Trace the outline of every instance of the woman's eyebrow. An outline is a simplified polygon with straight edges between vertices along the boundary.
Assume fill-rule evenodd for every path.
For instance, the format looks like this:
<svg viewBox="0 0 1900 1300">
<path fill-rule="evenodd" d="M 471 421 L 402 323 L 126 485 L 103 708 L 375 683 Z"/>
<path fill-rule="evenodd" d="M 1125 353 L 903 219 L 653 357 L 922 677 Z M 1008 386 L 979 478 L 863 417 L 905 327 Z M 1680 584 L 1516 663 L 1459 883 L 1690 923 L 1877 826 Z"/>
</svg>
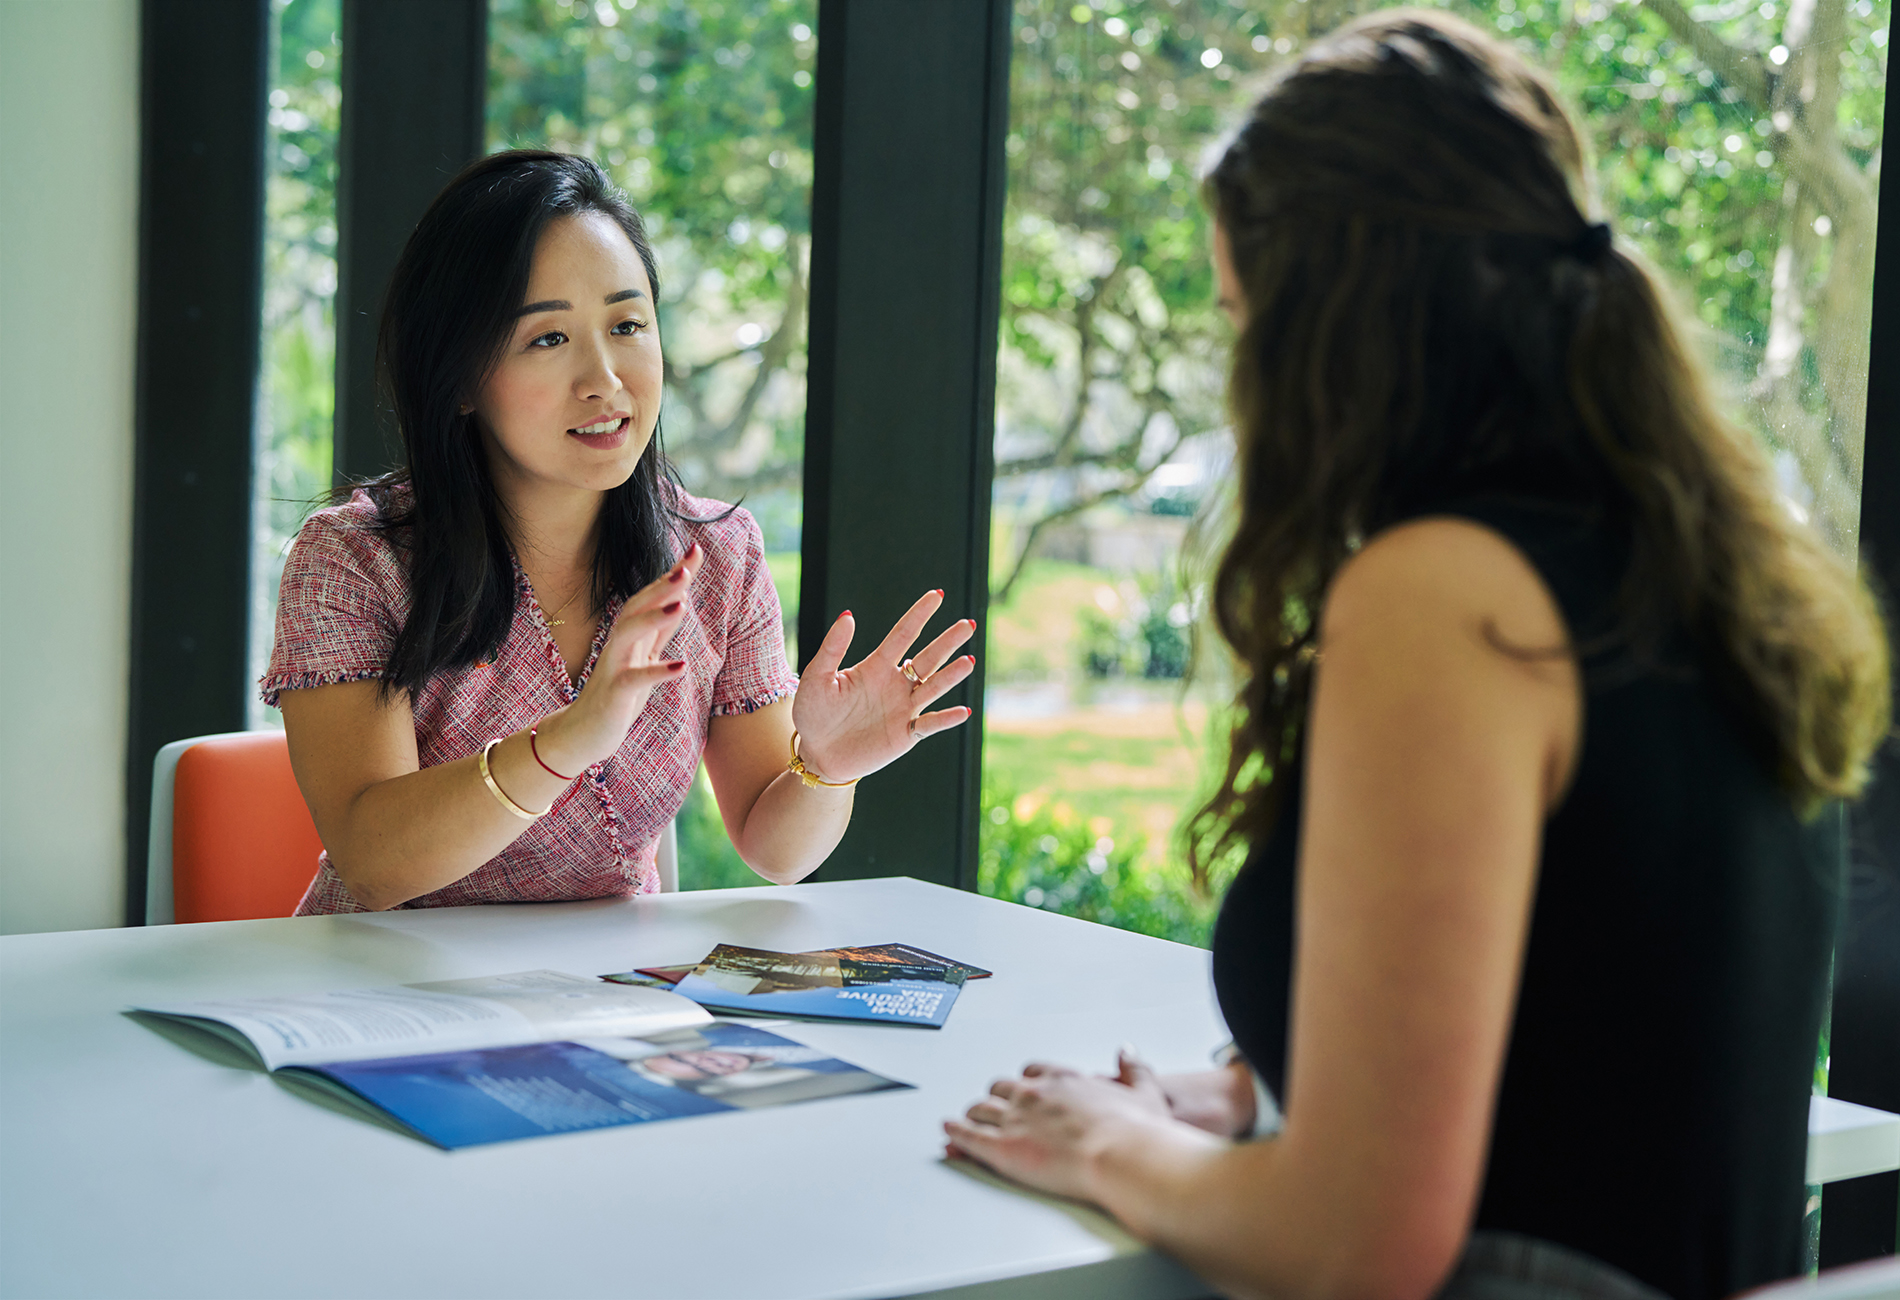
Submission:
<svg viewBox="0 0 1900 1300">
<path fill-rule="evenodd" d="M 530 303 L 518 309 L 515 314 L 516 318 L 543 312 L 562 311 L 573 311 L 572 303 L 566 300 L 557 299 Z M 606 306 L 646 296 L 640 289 L 625 289 L 606 296 L 603 301 Z"/>
</svg>

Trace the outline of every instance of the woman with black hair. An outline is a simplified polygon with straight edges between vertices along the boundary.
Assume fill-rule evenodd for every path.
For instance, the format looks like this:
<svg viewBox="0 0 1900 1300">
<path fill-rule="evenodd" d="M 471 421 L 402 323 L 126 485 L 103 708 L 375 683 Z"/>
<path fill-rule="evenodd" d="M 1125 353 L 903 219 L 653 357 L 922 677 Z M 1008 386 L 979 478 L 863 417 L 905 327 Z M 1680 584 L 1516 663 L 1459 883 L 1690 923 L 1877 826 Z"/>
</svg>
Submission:
<svg viewBox="0 0 1900 1300">
<path fill-rule="evenodd" d="M 379 334 L 379 364 L 406 449 L 406 465 L 308 518 L 287 560 L 264 699 L 282 709 L 294 770 L 326 849 L 299 914 L 618 896 L 657 889 L 656 840 L 682 804 L 702 757 L 734 847 L 768 881 L 795 882 L 822 863 L 849 824 L 854 783 L 970 713 L 928 708 L 969 674 L 973 659 L 953 656 L 975 625 L 964 619 L 906 658 L 943 593 L 923 595 L 866 660 L 842 667 L 855 626 L 848 610 L 832 625 L 800 681 L 785 661 L 781 614 L 757 527 L 745 511 L 690 497 L 672 477 L 657 436 L 663 387 L 655 258 L 639 217 L 593 162 L 567 155 L 519 150 L 479 160 L 448 184 L 413 232 L 393 276 Z"/>
<path fill-rule="evenodd" d="M 1214 932 L 1212 974 L 1239 1057 L 1222 1070 L 1159 1079 L 1129 1055 L 1110 1079 L 1034 1065 L 946 1125 L 952 1149 L 1038 1187 L 1095 1202 L 1228 1294 L 1513 1300 L 1714 1300 L 1800 1270 L 1807 1112 L 1843 866 L 1837 800 L 1858 794 L 1889 719 L 1888 648 L 1877 609 L 1853 572 L 1792 514 L 1756 441 L 1721 416 L 1648 271 L 1594 218 L 1580 139 L 1550 86 L 1510 49 L 1444 14 L 1402 10 L 1361 20 L 1307 53 L 1257 103 L 1208 176 L 1220 297 L 1238 331 L 1232 362 L 1238 523 L 1212 583 L 1212 607 L 1242 678 L 1226 778 L 1197 826 L 1201 857 L 1245 851 Z"/>
</svg>

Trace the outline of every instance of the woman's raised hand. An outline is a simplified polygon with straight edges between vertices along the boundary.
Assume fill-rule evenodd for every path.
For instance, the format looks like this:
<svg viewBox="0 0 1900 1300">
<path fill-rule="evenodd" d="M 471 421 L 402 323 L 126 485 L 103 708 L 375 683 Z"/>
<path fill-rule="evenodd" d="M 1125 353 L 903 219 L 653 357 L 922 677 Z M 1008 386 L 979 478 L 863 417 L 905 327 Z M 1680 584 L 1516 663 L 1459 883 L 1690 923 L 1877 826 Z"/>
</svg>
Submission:
<svg viewBox="0 0 1900 1300">
<path fill-rule="evenodd" d="M 696 543 L 674 567 L 625 602 L 582 691 L 572 705 L 549 716 L 540 726 L 539 753 L 559 771 L 576 773 L 618 751 L 655 686 L 682 673 L 685 661 L 663 659 L 662 652 L 683 620 L 688 590 L 704 556 Z"/>
<path fill-rule="evenodd" d="M 848 610 L 831 627 L 801 678 L 793 709 L 793 724 L 800 735 L 800 756 L 816 775 L 829 782 L 847 782 L 879 770 L 903 754 L 924 737 L 963 723 L 972 711 L 962 706 L 926 713 L 929 706 L 968 677 L 974 666 L 973 656 L 950 657 L 974 633 L 974 620 L 959 620 L 908 659 L 909 649 L 943 601 L 942 590 L 926 593 L 903 615 L 877 648 L 850 669 L 840 667 L 855 630 L 855 621 Z"/>
</svg>

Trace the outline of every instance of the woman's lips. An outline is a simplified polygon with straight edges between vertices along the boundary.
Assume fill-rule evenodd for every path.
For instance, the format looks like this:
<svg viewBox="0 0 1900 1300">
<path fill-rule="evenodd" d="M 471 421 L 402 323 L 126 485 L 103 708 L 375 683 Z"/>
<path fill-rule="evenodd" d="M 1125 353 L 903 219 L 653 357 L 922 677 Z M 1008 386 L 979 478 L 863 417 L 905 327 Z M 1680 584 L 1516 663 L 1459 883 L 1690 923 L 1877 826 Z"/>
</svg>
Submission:
<svg viewBox="0 0 1900 1300">
<path fill-rule="evenodd" d="M 568 435 L 592 449 L 604 451 L 617 449 L 627 441 L 629 435 L 630 417 L 624 417 L 609 429 L 602 433 L 584 434 L 574 430 L 569 430 Z"/>
</svg>

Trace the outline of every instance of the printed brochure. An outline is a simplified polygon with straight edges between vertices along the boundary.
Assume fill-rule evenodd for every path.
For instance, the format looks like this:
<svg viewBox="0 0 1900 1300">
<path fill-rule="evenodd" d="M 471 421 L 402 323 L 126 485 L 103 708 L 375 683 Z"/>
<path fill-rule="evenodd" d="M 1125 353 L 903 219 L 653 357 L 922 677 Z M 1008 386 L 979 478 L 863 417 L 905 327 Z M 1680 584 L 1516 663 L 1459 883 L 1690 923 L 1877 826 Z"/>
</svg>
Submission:
<svg viewBox="0 0 1900 1300">
<path fill-rule="evenodd" d="M 380 1113 L 416 1136 L 448 1149 L 510 1140 L 910 1087 L 760 1029 L 714 1022 L 703 1008 L 668 991 L 608 984 L 561 972 L 534 971 L 511 975 L 302 995 L 177 1003 L 134 1008 L 133 1012 L 206 1031 L 252 1054 L 287 1084 Z"/>
<path fill-rule="evenodd" d="M 883 953 L 868 958 L 851 950 L 786 953 L 721 944 L 673 985 L 673 991 L 711 1010 L 737 1016 L 762 1016 L 845 1021 L 864 1021 L 942 1027 L 965 981 L 965 969 Z"/>
</svg>

